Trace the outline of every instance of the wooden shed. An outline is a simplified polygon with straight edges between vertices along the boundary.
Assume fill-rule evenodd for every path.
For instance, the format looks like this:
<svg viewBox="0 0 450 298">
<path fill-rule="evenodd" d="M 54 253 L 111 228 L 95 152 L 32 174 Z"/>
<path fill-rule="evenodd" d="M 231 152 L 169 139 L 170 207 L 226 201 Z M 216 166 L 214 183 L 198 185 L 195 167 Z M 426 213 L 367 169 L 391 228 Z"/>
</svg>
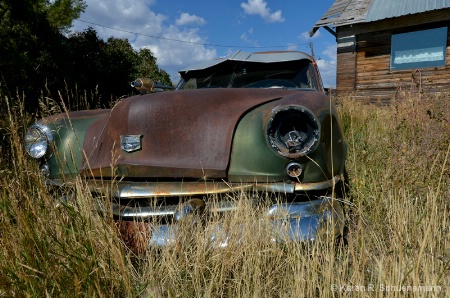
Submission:
<svg viewBox="0 0 450 298">
<path fill-rule="evenodd" d="M 310 33 L 311 37 L 321 26 L 336 37 L 337 45 L 337 73 L 336 88 L 337 94 L 350 93 L 357 97 L 361 97 L 372 100 L 388 100 L 399 95 L 402 91 L 429 92 L 450 92 L 450 34 L 449 30 L 450 18 L 450 0 L 422 0 L 418 1 L 404 0 L 336 0 L 320 20 L 315 24 Z"/>
</svg>

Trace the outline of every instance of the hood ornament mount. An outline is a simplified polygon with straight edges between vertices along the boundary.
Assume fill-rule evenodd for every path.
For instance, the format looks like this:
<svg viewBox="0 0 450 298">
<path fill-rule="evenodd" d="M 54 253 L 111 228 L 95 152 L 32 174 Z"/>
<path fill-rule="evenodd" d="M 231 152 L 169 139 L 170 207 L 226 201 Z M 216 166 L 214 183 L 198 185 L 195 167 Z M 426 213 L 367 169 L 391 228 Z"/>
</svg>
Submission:
<svg viewBox="0 0 450 298">
<path fill-rule="evenodd" d="M 143 136 L 141 135 L 121 135 L 120 137 L 120 141 L 121 149 L 126 152 L 132 152 L 137 151 L 142 149 L 142 144 L 141 140 Z"/>
</svg>

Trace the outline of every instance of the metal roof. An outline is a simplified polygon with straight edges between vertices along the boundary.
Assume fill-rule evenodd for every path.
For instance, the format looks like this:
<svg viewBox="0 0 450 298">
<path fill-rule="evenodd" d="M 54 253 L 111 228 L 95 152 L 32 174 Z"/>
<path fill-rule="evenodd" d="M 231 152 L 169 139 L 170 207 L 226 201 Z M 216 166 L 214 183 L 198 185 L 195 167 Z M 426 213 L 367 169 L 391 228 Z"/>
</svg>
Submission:
<svg viewBox="0 0 450 298">
<path fill-rule="evenodd" d="M 179 73 L 184 73 L 189 71 L 205 69 L 224 62 L 230 60 L 235 61 L 250 62 L 269 63 L 291 61 L 302 60 L 304 59 L 311 60 L 311 56 L 303 52 L 291 51 L 267 52 L 260 52 L 252 53 L 241 51 L 236 51 L 226 57 L 210 61 L 201 62 L 190 66 L 184 69 L 179 71 Z"/>
<path fill-rule="evenodd" d="M 371 22 L 389 18 L 391 18 L 413 14 L 436 10 L 442 9 L 450 7 L 450 0 L 422 0 L 418 1 L 404 0 L 374 0 L 366 17 L 365 22 Z"/>
<path fill-rule="evenodd" d="M 362 22 L 364 22 L 367 12 L 371 5 L 373 0 L 336 0 L 334 3 L 314 26 L 310 32 L 310 36 L 313 36 L 316 31 L 321 27 L 328 26 L 335 27 Z"/>
<path fill-rule="evenodd" d="M 333 27 L 337 27 L 359 23 L 370 22 L 407 15 L 448 8 L 450 8 L 450 0 L 336 0 L 332 6 L 327 11 L 320 20 L 318 20 L 310 32 L 310 37 L 321 27 L 329 26 Z"/>
</svg>

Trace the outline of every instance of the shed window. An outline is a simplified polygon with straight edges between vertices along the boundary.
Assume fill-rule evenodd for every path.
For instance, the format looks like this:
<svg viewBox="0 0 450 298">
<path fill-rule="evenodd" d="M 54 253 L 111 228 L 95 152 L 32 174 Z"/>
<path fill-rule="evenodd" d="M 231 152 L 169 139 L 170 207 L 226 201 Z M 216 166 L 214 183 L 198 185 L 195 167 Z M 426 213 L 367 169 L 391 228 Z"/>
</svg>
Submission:
<svg viewBox="0 0 450 298">
<path fill-rule="evenodd" d="M 438 28 L 392 35 L 391 62 L 391 71 L 430 67 L 444 66 L 445 64 L 447 40 L 447 27 Z"/>
</svg>

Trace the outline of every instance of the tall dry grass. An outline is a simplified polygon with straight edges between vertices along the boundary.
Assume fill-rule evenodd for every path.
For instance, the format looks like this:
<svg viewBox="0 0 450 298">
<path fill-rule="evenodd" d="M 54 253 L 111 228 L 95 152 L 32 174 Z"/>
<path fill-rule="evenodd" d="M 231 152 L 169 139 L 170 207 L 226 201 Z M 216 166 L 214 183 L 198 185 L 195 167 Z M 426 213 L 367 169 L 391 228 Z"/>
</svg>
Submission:
<svg viewBox="0 0 450 298">
<path fill-rule="evenodd" d="M 220 222 L 213 220 L 205 227 L 187 221 L 178 231 L 182 236 L 178 245 L 157 250 L 150 248 L 145 257 L 136 256 L 123 245 L 110 218 L 95 211 L 95 201 L 80 178 L 75 188 L 52 193 L 39 174 L 37 164 L 26 156 L 21 144 L 24 129 L 33 119 L 23 112 L 23 104 L 2 96 L 1 134 L 0 197 L 0 297 L 244 297 L 401 297 L 405 296 L 436 297 L 450 297 L 450 173 L 449 169 L 450 131 L 450 101 L 447 94 L 439 97 L 415 99 L 411 97 L 387 106 L 366 105 L 348 98 L 341 98 L 337 101 L 349 147 L 347 166 L 350 179 L 350 192 L 345 204 L 348 228 L 347 243 L 338 242 L 324 231 L 314 243 L 276 243 L 270 241 L 267 226 L 248 203 L 249 194 L 239 193 L 232 199 L 240 201 L 241 209 L 219 221 L 229 227 L 239 226 L 237 241 L 230 240 L 227 247 L 221 248 L 211 244 L 207 236 Z M 62 202 L 57 199 L 63 195 L 75 197 L 74 201 Z"/>
</svg>

